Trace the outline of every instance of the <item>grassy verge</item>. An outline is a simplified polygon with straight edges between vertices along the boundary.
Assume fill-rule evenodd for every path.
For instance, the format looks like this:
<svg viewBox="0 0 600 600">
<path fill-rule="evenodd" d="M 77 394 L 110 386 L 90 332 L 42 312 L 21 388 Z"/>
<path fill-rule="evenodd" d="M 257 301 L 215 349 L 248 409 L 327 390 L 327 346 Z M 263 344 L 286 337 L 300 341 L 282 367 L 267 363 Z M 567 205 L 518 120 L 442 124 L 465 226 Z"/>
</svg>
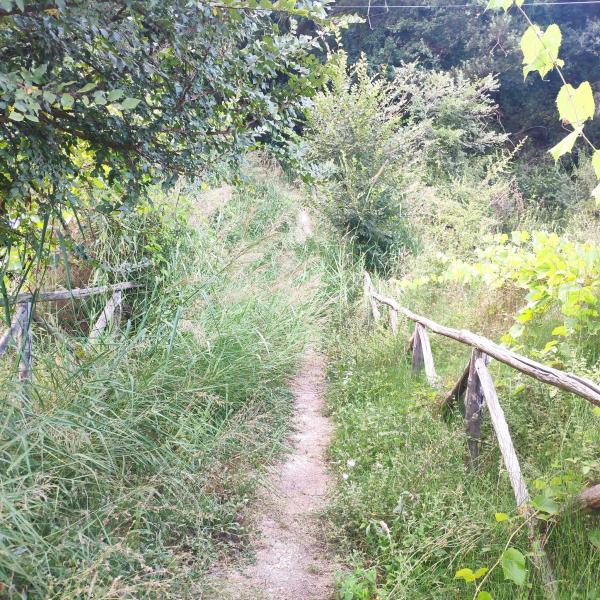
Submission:
<svg viewBox="0 0 600 600">
<path fill-rule="evenodd" d="M 458 410 L 443 418 L 436 409 L 437 394 L 420 378 L 413 379 L 405 344 L 410 330 L 407 322 L 396 339 L 386 330 L 369 328 L 362 321 L 362 309 L 358 308 L 346 318 L 329 352 L 331 357 L 329 405 L 338 430 L 330 456 L 338 475 L 338 492 L 332 515 L 349 561 L 349 573 L 339 579 L 339 596 L 345 600 L 379 598 L 409 599 L 430 598 L 475 598 L 477 586 L 454 577 L 461 568 L 490 569 L 482 588 L 495 599 L 542 598 L 541 588 L 532 564 L 522 518 L 515 514 L 514 499 L 489 422 L 484 426 L 482 460 L 474 473 L 465 464 L 467 451 L 462 418 Z M 571 492 L 598 478 L 598 453 L 600 446 L 600 423 L 591 406 L 584 400 L 557 391 L 494 363 L 492 371 L 531 494 L 545 496 L 562 505 Z M 568 515 L 549 517 L 547 550 L 559 581 L 560 598 L 582 600 L 600 598 L 599 520 L 588 515 Z M 492 323 L 482 323 L 477 316 L 485 313 L 472 297 L 453 302 L 445 291 L 435 290 L 430 293 L 417 292 L 404 299 L 407 305 L 444 323 L 493 332 Z M 466 364 L 469 350 L 435 335 L 432 344 L 437 369 L 448 390 Z M 494 566 L 508 545 L 524 553 L 529 577 L 521 587 L 504 578 L 502 564 Z M 495 513 L 506 513 L 510 518 L 497 523 Z"/>
<path fill-rule="evenodd" d="M 13 359 L 3 365 L 0 450 L 0 596 L 11 598 L 194 598 L 202 593 L 202 572 L 222 553 L 243 544 L 247 535 L 242 512 L 252 494 L 261 468 L 279 452 L 292 406 L 286 384 L 302 352 L 314 312 L 314 291 L 306 291 L 318 271 L 294 236 L 295 202 L 283 188 L 252 179 L 234 191 L 232 196 L 208 215 L 194 189 L 189 192 L 194 229 L 179 220 L 168 227 L 159 214 L 157 236 L 143 245 L 159 245 L 160 259 L 140 279 L 145 287 L 126 296 L 127 311 L 120 332 L 110 332 L 91 345 L 79 325 L 90 321 L 100 308 L 96 302 L 61 307 L 61 315 L 71 314 L 69 342 L 61 345 L 37 331 L 35 377 L 28 389 L 15 383 Z M 107 255 L 114 253 L 115 241 L 109 234 Z M 124 250 L 118 260 L 130 258 Z"/>
</svg>

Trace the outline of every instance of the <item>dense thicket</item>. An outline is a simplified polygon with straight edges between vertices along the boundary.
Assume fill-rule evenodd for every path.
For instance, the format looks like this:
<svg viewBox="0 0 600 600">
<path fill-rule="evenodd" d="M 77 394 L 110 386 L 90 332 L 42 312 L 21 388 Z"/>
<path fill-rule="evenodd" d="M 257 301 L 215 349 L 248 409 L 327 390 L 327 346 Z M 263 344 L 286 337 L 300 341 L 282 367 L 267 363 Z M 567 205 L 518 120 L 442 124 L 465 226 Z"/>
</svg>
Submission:
<svg viewBox="0 0 600 600">
<path fill-rule="evenodd" d="M 484 76 L 490 73 L 498 73 L 500 85 L 496 98 L 500 107 L 499 123 L 508 131 L 521 138 L 524 133 L 546 147 L 552 141 L 564 134 L 556 120 L 555 99 L 561 83 L 556 74 L 549 75 L 545 80 L 530 78 L 523 82 L 519 39 L 527 24 L 520 17 L 484 11 L 485 3 L 474 3 L 472 8 L 443 8 L 448 2 L 433 0 L 424 4 L 440 8 L 428 9 L 387 9 L 378 2 L 368 13 L 368 21 L 344 31 L 343 41 L 351 60 L 355 62 L 363 51 L 372 64 L 396 66 L 405 61 L 418 61 L 425 67 L 448 69 L 461 68 L 469 75 Z M 566 63 L 568 79 L 578 84 L 583 80 L 589 80 L 593 85 L 598 82 L 598 62 L 600 55 L 600 10 L 596 5 L 559 4 L 550 7 L 528 6 L 528 12 L 534 21 L 545 28 L 549 23 L 559 23 L 563 34 L 561 54 Z M 340 0 L 336 6 L 368 4 L 351 0 Z M 367 17 L 367 10 L 347 9 Z M 400 0 L 388 5 L 416 4 Z"/>
<path fill-rule="evenodd" d="M 314 68 L 318 63 L 311 53 L 315 38 L 295 34 L 289 23 L 290 14 L 305 16 L 322 14 L 318 3 L 306 2 L 298 10 L 294 3 L 269 3 L 276 12 L 249 9 L 249 4 L 227 0 L 215 7 L 206 3 L 181 0 L 131 0 L 31 2 L 4 0 L 0 5 L 0 242 L 9 247 L 26 237 L 29 248 L 38 246 L 38 226 L 44 230 L 49 218 L 63 219 L 63 209 L 75 210 L 90 198 L 108 210 L 137 202 L 151 183 L 169 183 L 180 174 L 196 176 L 215 170 L 219 165 L 238 161 L 244 152 L 266 137 L 275 141 L 296 122 L 301 98 L 311 93 L 318 80 Z"/>
</svg>

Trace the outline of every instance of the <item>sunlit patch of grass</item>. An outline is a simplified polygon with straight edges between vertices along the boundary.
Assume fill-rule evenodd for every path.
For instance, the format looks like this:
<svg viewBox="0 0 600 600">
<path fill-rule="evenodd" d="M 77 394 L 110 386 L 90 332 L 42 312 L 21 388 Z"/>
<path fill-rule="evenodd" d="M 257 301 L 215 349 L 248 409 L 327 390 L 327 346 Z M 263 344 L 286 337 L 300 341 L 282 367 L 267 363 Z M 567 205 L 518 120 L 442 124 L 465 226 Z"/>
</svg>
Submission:
<svg viewBox="0 0 600 600">
<path fill-rule="evenodd" d="M 347 576 L 340 578 L 340 598 L 392 598 L 396 599 L 473 598 L 475 587 L 454 578 L 458 568 L 492 567 L 505 548 L 509 537 L 520 523 L 510 485 L 488 419 L 484 423 L 482 456 L 478 468 L 472 472 L 466 465 L 467 448 L 463 420 L 458 409 L 444 419 L 436 408 L 439 396 L 421 377 L 413 378 L 405 343 L 410 330 L 407 322 L 397 339 L 381 328 L 366 328 L 360 311 L 346 318 L 330 348 L 329 405 L 337 430 L 330 461 L 338 477 L 337 497 L 331 512 L 344 553 L 353 556 Z M 544 482 L 566 475 L 579 486 L 587 485 L 598 476 L 598 451 L 600 447 L 600 423 L 587 402 L 550 388 L 494 363 L 492 370 L 531 494 L 539 494 Z M 547 551 L 559 581 L 560 598 L 599 598 L 600 551 L 590 540 L 590 535 L 599 525 L 597 517 L 580 514 L 569 514 L 549 520 Z M 484 587 L 495 599 L 542 598 L 541 586 L 528 556 L 529 586 L 519 587 L 504 579 L 501 566 L 492 571 Z M 451 384 L 462 370 L 468 353 L 439 336 L 431 336 L 436 367 L 444 382 Z M 441 322 L 451 321 L 449 304 L 431 299 L 425 312 Z M 527 555 L 531 548 L 523 529 L 510 543 Z M 370 585 L 365 574 L 375 571 L 377 594 L 361 595 Z M 496 512 L 503 512 L 516 517 L 508 522 L 496 522 Z"/>
<path fill-rule="evenodd" d="M 287 433 L 291 402 L 287 384 L 306 342 L 315 309 L 314 290 L 293 295 L 288 292 L 301 286 L 306 277 L 319 271 L 317 264 L 304 268 L 286 223 L 292 222 L 295 208 L 283 190 L 253 181 L 237 191 L 230 211 L 193 231 L 183 224 L 160 244 L 160 261 L 142 279 L 144 287 L 126 295 L 127 308 L 120 331 L 108 331 L 93 345 L 86 340 L 84 328 L 74 324 L 69 348 L 36 330 L 35 378 L 28 390 L 15 383 L 12 358 L 3 363 L 0 451 L 0 579 L 4 596 L 36 598 L 126 597 L 181 598 L 198 592 L 204 571 L 219 555 L 244 545 L 248 533 L 242 516 L 263 467 L 277 456 Z M 78 320 L 92 320 L 101 306 L 91 301 L 78 308 Z M 238 259 L 251 245 L 261 254 L 255 265 Z M 107 249 L 101 254 L 108 260 L 113 253 L 123 262 L 127 248 Z M 286 279 L 288 288 L 272 285 Z M 277 259 L 286 252 L 285 264 Z M 110 245 L 110 234 L 102 238 Z"/>
</svg>

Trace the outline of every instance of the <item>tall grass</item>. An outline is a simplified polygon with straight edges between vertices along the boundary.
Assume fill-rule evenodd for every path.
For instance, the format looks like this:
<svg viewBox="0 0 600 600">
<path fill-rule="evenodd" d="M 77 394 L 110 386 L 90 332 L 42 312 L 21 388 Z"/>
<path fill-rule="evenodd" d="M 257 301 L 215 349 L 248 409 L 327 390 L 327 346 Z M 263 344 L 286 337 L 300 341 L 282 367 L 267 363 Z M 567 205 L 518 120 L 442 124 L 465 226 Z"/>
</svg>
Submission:
<svg viewBox="0 0 600 600">
<path fill-rule="evenodd" d="M 144 240 L 145 253 L 150 242 L 160 244 L 160 260 L 138 278 L 146 287 L 128 293 L 121 331 L 109 331 L 97 342 L 90 345 L 78 323 L 92 320 L 99 310 L 99 302 L 83 303 L 71 312 L 77 315 L 68 344 L 62 344 L 36 331 L 35 381 L 25 387 L 15 382 L 13 364 L 3 363 L 0 452 L 0 596 L 11 598 L 180 598 L 201 595 L 202 574 L 218 555 L 244 543 L 247 532 L 242 513 L 255 487 L 260 468 L 277 454 L 285 437 L 291 406 L 287 383 L 305 343 L 313 308 L 312 294 L 292 293 L 307 275 L 290 233 L 294 204 L 280 188 L 248 182 L 212 222 L 203 216 L 196 231 L 178 221 L 161 225 L 163 235 Z M 115 246 L 97 249 L 107 264 L 137 258 Z M 69 306 L 58 315 L 65 321 Z M 104 236 L 109 246 L 114 237 Z"/>
<path fill-rule="evenodd" d="M 405 345 L 411 323 L 403 323 L 397 339 L 384 329 L 365 325 L 363 306 L 356 304 L 328 351 L 331 358 L 329 404 L 337 429 L 330 460 L 338 476 L 338 492 L 330 515 L 337 529 L 342 550 L 348 557 L 349 573 L 339 579 L 339 596 L 345 600 L 377 598 L 403 599 L 474 598 L 475 586 L 454 578 L 458 568 L 492 568 L 522 521 L 516 514 L 514 499 L 488 419 L 484 425 L 482 455 L 477 470 L 468 469 L 463 417 L 458 410 L 444 418 L 436 408 L 439 396 L 422 378 L 414 378 Z M 531 495 L 543 493 L 541 488 L 568 482 L 573 490 L 595 481 L 599 474 L 600 423 L 587 401 L 549 388 L 498 364 L 492 364 L 493 374 Z M 595 541 L 600 529 L 597 516 L 566 513 L 547 522 L 547 551 L 558 579 L 561 599 L 592 599 L 600 597 L 600 550 Z M 430 293 L 416 292 L 403 300 L 412 308 L 441 322 L 481 330 L 473 297 L 459 300 L 441 289 Z M 541 587 L 531 561 L 527 537 L 521 529 L 509 543 L 527 555 L 528 585 L 519 587 L 504 578 L 501 566 L 493 569 L 483 588 L 496 599 L 542 598 Z M 434 358 L 445 389 L 449 390 L 468 360 L 468 349 L 438 336 L 431 336 Z M 515 518 L 496 523 L 495 513 L 503 512 Z"/>
</svg>

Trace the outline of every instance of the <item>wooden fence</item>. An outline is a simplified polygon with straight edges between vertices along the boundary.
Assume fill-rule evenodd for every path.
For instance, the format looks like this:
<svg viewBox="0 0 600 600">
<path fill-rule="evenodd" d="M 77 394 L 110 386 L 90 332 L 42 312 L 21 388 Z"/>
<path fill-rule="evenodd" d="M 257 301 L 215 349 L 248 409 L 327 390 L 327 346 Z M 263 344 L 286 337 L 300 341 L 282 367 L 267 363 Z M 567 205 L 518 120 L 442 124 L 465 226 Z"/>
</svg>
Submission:
<svg viewBox="0 0 600 600">
<path fill-rule="evenodd" d="M 409 349 L 412 353 L 412 368 L 414 373 L 424 370 L 429 384 L 440 389 L 440 380 L 436 373 L 428 334 L 428 330 L 472 347 L 471 356 L 460 377 L 450 392 L 443 397 L 442 406 L 448 407 L 464 396 L 465 422 L 470 461 L 473 466 L 479 454 L 481 438 L 481 427 L 484 405 L 487 408 L 515 498 L 518 510 L 523 513 L 527 523 L 535 564 L 543 581 L 546 597 L 557 598 L 556 584 L 550 563 L 544 551 L 544 535 L 538 529 L 534 511 L 530 504 L 530 496 L 522 472 L 506 419 L 488 368 L 490 357 L 495 359 L 538 380 L 584 398 L 596 406 L 600 406 L 600 387 L 592 381 L 572 373 L 561 371 L 511 351 L 484 337 L 465 330 L 459 330 L 443 326 L 400 305 L 395 301 L 380 294 L 375 289 L 369 274 L 365 272 L 364 281 L 364 291 L 371 318 L 375 321 L 381 320 L 380 303 L 389 308 L 389 325 L 395 335 L 398 330 L 398 315 L 402 314 L 415 323 L 415 329 L 409 340 Z M 585 508 L 600 509 L 600 484 L 588 489 L 577 497 L 576 504 Z"/>
<path fill-rule="evenodd" d="M 118 319 L 122 305 L 122 294 L 124 290 L 135 288 L 139 285 L 132 282 L 125 282 L 117 284 L 94 287 L 32 293 L 24 293 L 17 296 L 14 313 L 10 327 L 0 338 L 0 357 L 6 352 L 12 339 L 15 339 L 19 355 L 19 380 L 31 380 L 33 361 L 33 344 L 32 327 L 35 323 L 59 339 L 64 339 L 66 335 L 36 314 L 34 309 L 36 302 L 49 302 L 72 299 L 79 299 L 95 295 L 112 293 L 96 321 L 90 329 L 89 340 L 97 339 L 110 322 Z"/>
</svg>

